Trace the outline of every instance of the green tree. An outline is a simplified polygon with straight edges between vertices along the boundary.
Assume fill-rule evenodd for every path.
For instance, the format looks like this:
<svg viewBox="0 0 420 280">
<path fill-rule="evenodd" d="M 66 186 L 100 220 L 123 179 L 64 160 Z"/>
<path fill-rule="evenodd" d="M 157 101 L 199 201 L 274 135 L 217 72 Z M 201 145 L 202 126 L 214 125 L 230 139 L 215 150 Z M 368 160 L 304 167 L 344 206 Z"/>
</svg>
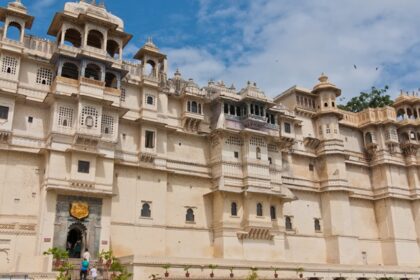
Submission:
<svg viewBox="0 0 420 280">
<path fill-rule="evenodd" d="M 358 96 L 354 97 L 344 105 L 337 105 L 340 109 L 353 112 L 358 112 L 362 111 L 367 108 L 376 108 L 380 107 L 389 106 L 393 104 L 391 97 L 387 94 L 388 86 L 385 86 L 383 89 L 372 87 L 370 92 L 361 92 Z"/>
</svg>

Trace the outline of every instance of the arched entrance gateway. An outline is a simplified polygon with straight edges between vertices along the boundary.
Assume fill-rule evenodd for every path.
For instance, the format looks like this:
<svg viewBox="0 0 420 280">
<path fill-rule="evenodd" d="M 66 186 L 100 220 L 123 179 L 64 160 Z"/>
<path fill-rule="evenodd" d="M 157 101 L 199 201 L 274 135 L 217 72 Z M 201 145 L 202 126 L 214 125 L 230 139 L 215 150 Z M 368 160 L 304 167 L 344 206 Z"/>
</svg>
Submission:
<svg viewBox="0 0 420 280">
<path fill-rule="evenodd" d="M 88 249 L 93 259 L 96 258 L 99 252 L 99 242 L 101 234 L 102 199 L 96 198 L 73 196 L 58 195 L 57 199 L 54 235 L 54 242 L 53 246 L 67 250 L 69 253 L 70 258 L 80 258 L 84 251 Z"/>
<path fill-rule="evenodd" d="M 73 223 L 69 228 L 67 235 L 66 246 L 66 250 L 68 251 L 70 258 L 80 258 L 86 247 L 87 241 L 87 237 L 86 239 L 87 232 L 86 228 L 83 224 L 79 223 Z"/>
</svg>

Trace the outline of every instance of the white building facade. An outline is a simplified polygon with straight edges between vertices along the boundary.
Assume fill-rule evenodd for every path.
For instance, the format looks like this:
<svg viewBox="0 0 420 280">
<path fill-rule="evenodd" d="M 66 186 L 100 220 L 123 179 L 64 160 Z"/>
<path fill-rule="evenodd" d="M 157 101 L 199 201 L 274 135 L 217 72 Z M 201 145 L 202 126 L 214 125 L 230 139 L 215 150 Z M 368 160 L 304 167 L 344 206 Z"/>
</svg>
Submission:
<svg viewBox="0 0 420 280">
<path fill-rule="evenodd" d="M 4 22 L 0 39 L 0 273 L 25 273 L 40 275 L 50 272 L 52 264 L 42 253 L 52 247 L 73 248 L 80 239 L 82 252 L 87 247 L 95 260 L 101 251 L 112 249 L 137 279 L 144 279 L 151 274 L 163 274 L 163 265 L 170 264 L 170 278 L 185 278 L 185 267 L 195 278 L 209 278 L 209 265 L 217 265 L 215 277 L 241 279 L 248 275 L 251 267 L 257 268 L 261 278 L 273 278 L 275 268 L 280 278 L 304 277 L 309 278 L 420 278 L 420 186 L 418 149 L 420 141 L 420 97 L 404 94 L 396 99 L 394 106 L 351 113 L 336 108 L 336 99 L 342 92 L 323 75 L 313 89 L 293 87 L 271 100 L 251 81 L 241 90 L 214 81 L 201 88 L 191 80 L 184 80 L 178 70 L 172 78 L 167 78 L 167 57 L 149 40 L 136 54 L 137 63 L 123 61 L 123 49 L 132 36 L 124 31 L 124 22 L 110 13 L 103 6 L 86 2 L 66 3 L 64 9 L 55 15 L 48 32 L 56 41 L 43 40 L 24 33 L 32 27 L 33 18 L 22 3 L 15 1 L 0 9 L 0 20 Z M 13 37 L 13 28 L 19 34 Z"/>
</svg>

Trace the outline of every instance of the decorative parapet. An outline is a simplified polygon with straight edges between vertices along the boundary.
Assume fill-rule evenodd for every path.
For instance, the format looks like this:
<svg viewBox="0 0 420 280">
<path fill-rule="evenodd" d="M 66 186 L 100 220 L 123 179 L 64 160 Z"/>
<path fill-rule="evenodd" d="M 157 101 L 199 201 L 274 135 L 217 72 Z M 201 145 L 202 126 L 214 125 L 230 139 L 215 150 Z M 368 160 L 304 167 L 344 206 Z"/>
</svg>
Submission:
<svg viewBox="0 0 420 280">
<path fill-rule="evenodd" d="M 338 110 L 343 114 L 343 118 L 340 122 L 341 124 L 355 127 L 359 128 L 364 127 L 370 125 L 374 125 L 392 123 L 396 123 L 396 113 L 393 107 L 386 106 L 381 108 L 368 108 L 358 113 L 351 112 L 343 110 Z"/>
</svg>

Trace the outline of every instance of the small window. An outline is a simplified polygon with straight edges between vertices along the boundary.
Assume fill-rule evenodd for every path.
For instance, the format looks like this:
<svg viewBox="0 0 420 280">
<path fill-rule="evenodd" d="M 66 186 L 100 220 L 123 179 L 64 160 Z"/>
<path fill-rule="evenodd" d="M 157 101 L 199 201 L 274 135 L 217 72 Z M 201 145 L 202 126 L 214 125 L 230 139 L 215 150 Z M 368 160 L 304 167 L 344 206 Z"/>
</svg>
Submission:
<svg viewBox="0 0 420 280">
<path fill-rule="evenodd" d="M 0 119 L 8 120 L 6 119 L 8 119 L 9 107 L 4 106 L 0 106 Z"/>
<path fill-rule="evenodd" d="M 146 102 L 149 106 L 150 105 L 154 105 L 154 97 L 149 95 L 148 97 L 147 95 Z"/>
<path fill-rule="evenodd" d="M 292 219 L 290 216 L 285 216 L 285 226 L 286 230 L 293 230 Z"/>
<path fill-rule="evenodd" d="M 258 147 L 256 149 L 256 157 L 257 159 L 261 159 L 261 149 L 262 148 Z"/>
<path fill-rule="evenodd" d="M 141 211 L 141 217 L 151 217 L 151 208 L 149 203 L 143 203 Z"/>
<path fill-rule="evenodd" d="M 309 164 L 309 171 L 314 171 L 314 165 L 313 164 Z"/>
<path fill-rule="evenodd" d="M 335 107 L 335 102 L 332 102 L 332 107 Z"/>
<path fill-rule="evenodd" d="M 186 221 L 189 222 L 193 222 L 195 221 L 194 210 L 190 208 L 188 208 L 186 214 Z"/>
<path fill-rule="evenodd" d="M 121 102 L 125 102 L 126 100 L 126 90 L 125 88 L 121 88 L 121 92 L 120 99 Z"/>
<path fill-rule="evenodd" d="M 314 227 L 316 232 L 321 232 L 321 226 L 320 219 L 316 218 L 315 220 L 314 218 Z"/>
<path fill-rule="evenodd" d="M 34 117 L 30 116 L 28 118 L 28 123 L 33 123 L 33 118 Z"/>
<path fill-rule="evenodd" d="M 324 107 L 328 107 L 328 103 L 326 101 L 324 104 Z"/>
<path fill-rule="evenodd" d="M 263 215 L 263 207 L 261 203 L 257 203 L 256 210 L 256 212 L 257 216 L 262 217 Z"/>
<path fill-rule="evenodd" d="M 236 151 L 235 150 L 234 155 L 235 158 L 239 158 L 239 153 L 240 152 Z"/>
<path fill-rule="evenodd" d="M 271 165 L 272 163 L 272 158 L 270 157 L 268 157 L 269 164 Z"/>
<path fill-rule="evenodd" d="M 153 149 L 155 145 L 154 144 L 154 140 L 155 136 L 153 135 L 156 134 L 152 131 L 146 131 L 145 134 L 145 147 L 148 148 Z"/>
<path fill-rule="evenodd" d="M 291 133 L 291 127 L 290 123 L 286 123 L 288 122 L 284 123 L 284 131 L 287 133 Z"/>
<path fill-rule="evenodd" d="M 234 202 L 232 202 L 231 205 L 231 216 L 237 216 L 237 204 Z"/>
<path fill-rule="evenodd" d="M 88 174 L 90 169 L 90 162 L 88 161 L 80 161 L 79 159 L 78 164 L 78 172 L 80 173 L 84 173 Z"/>
<path fill-rule="evenodd" d="M 270 216 L 272 220 L 276 220 L 277 219 L 276 216 L 276 208 L 275 206 L 271 206 L 270 209 Z"/>
</svg>

